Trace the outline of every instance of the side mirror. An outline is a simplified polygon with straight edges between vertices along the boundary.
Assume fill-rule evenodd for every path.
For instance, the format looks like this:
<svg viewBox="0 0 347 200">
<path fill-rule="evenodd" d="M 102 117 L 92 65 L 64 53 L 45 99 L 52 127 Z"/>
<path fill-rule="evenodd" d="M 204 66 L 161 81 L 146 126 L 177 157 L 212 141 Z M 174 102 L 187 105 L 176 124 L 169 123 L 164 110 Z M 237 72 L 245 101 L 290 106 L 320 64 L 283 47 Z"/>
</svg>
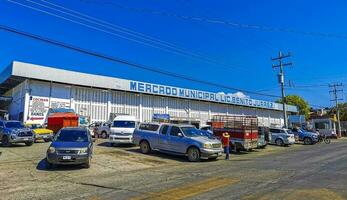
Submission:
<svg viewBox="0 0 347 200">
<path fill-rule="evenodd" d="M 182 133 L 178 133 L 177 136 L 179 137 L 183 137 L 183 134 Z"/>
</svg>

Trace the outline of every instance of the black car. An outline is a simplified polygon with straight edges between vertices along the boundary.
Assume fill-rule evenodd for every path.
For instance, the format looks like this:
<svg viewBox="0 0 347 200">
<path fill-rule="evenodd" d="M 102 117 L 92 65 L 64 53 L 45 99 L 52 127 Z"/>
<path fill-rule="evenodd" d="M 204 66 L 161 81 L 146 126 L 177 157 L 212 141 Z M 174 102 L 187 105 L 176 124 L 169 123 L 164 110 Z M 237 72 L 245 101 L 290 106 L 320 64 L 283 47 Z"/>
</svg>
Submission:
<svg viewBox="0 0 347 200">
<path fill-rule="evenodd" d="M 47 155 L 46 159 L 48 167 L 52 167 L 54 165 L 83 165 L 87 168 L 91 167 L 90 166 L 93 150 L 93 141 L 89 131 L 87 128 L 81 128 L 75 127 L 77 128 L 64 128 L 59 131 L 55 136 L 50 146 L 47 151 Z"/>
</svg>

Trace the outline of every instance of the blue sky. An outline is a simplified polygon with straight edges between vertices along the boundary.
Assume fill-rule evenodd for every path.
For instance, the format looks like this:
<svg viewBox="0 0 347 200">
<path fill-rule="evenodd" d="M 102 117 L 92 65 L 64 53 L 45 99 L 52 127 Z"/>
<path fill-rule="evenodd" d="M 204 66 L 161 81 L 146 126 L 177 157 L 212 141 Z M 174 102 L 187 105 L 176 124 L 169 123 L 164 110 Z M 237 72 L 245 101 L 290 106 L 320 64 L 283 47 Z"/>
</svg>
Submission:
<svg viewBox="0 0 347 200">
<path fill-rule="evenodd" d="M 313 105 L 330 106 L 329 88 L 325 86 L 307 87 L 299 87 L 341 82 L 347 84 L 347 28 L 345 24 L 347 17 L 345 13 L 346 1 L 315 1 L 307 0 L 277 1 L 273 0 L 261 1 L 226 1 L 174 0 L 161 1 L 157 0 L 122 0 L 118 1 L 104 0 L 76 0 L 72 1 L 40 0 L 3 0 L 0 3 L 0 24 L 67 43 L 97 52 L 195 78 L 223 84 L 232 87 L 275 95 L 281 95 L 277 81 L 277 71 L 271 68 L 272 63 L 270 58 L 276 56 L 279 50 L 286 52 L 290 51 L 294 56 L 290 59 L 295 65 L 286 68 L 287 81 L 291 80 L 296 87 L 287 89 L 287 94 L 297 94 L 302 96 Z M 14 60 L 84 72 L 190 88 L 229 93 L 234 91 L 156 74 L 124 65 L 104 60 L 8 33 L 0 30 L 0 70 Z M 81 20 L 31 2 L 35 2 L 49 6 L 53 5 L 43 1 L 48 1 L 108 22 L 121 27 L 170 43 L 185 51 L 184 55 L 165 50 L 163 46 L 154 48 L 152 43 L 145 45 L 143 40 L 124 33 L 109 29 L 104 33 L 105 27 L 88 22 L 84 22 L 88 27 L 68 21 L 66 19 L 82 22 Z M 323 37 L 285 32 L 265 31 L 257 29 L 247 29 L 228 25 L 188 19 L 173 16 L 189 16 L 224 21 L 309 32 L 319 32 L 346 36 L 341 38 Z M 65 20 L 15 4 L 13 1 L 63 17 Z M 247 94 L 254 98 L 269 100 L 276 100 L 270 97 Z M 203 55 L 202 59 L 187 55 L 187 53 Z"/>
</svg>

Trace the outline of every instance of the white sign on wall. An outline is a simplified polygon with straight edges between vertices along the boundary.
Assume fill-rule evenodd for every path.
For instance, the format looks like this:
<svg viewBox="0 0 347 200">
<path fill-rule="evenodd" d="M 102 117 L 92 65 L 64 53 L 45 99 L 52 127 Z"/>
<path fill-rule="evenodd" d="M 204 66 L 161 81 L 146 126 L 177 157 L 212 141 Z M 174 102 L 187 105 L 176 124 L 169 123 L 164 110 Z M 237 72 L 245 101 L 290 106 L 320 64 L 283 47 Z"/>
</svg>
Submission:
<svg viewBox="0 0 347 200">
<path fill-rule="evenodd" d="M 54 98 L 49 99 L 49 97 L 31 96 L 30 99 L 29 107 L 28 120 L 42 124 L 45 122 L 46 116 L 50 108 L 70 108 L 70 100 L 66 99 L 62 99 Z"/>
<path fill-rule="evenodd" d="M 49 109 L 49 99 L 48 97 L 44 97 L 32 96 L 30 98 L 29 109 L 28 120 L 35 121 L 40 121 L 44 120 L 47 113 Z"/>
</svg>

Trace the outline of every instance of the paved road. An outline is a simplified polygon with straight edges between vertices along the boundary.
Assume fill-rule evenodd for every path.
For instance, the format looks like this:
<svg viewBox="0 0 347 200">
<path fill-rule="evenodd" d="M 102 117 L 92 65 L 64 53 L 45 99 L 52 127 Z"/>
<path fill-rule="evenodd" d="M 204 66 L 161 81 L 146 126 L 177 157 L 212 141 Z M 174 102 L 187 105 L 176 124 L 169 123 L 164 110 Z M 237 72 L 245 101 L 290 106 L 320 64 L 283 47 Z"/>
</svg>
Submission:
<svg viewBox="0 0 347 200">
<path fill-rule="evenodd" d="M 183 158 L 177 158 L 156 153 L 145 157 L 132 150 L 121 150 L 129 153 L 142 158 L 142 165 L 132 166 L 137 164 L 131 162 L 122 164 L 121 169 L 129 167 L 134 169 L 120 171 L 116 168 L 109 170 L 99 169 L 94 166 L 90 169 L 80 169 L 76 170 L 69 168 L 58 169 L 54 171 L 48 171 L 37 169 L 29 170 L 30 164 L 25 167 L 30 173 L 23 175 L 23 183 L 18 182 L 20 173 L 15 170 L 6 171 L 0 158 L 0 185 L 5 184 L 4 178 L 15 178 L 16 182 L 8 180 L 10 184 L 6 186 L 0 186 L 0 195 L 6 199 L 25 199 L 29 198 L 38 199 L 163 199 L 243 199 L 247 200 L 264 199 L 347 199 L 347 139 L 336 141 L 329 145 L 323 144 L 308 146 L 301 145 L 285 148 L 272 146 L 267 150 L 241 155 L 234 155 L 230 161 L 219 160 L 196 163 L 189 163 Z M 143 164 L 144 160 L 150 160 L 151 166 Z M 9 168 L 17 168 L 12 164 Z M 87 174 L 88 170 L 94 172 Z M 10 149 L 13 153 L 16 149 Z"/>
</svg>

